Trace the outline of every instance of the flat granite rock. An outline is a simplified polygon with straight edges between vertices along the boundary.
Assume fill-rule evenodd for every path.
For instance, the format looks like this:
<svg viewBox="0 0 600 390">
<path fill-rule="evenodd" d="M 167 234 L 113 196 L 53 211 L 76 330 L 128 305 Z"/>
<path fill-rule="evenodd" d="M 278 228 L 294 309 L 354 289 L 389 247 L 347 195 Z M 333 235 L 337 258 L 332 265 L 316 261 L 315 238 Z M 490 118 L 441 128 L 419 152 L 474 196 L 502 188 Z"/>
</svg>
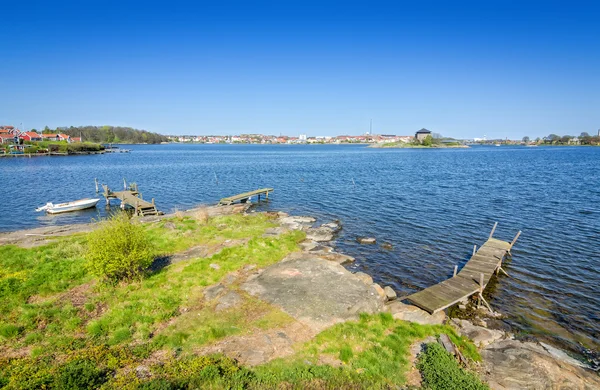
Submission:
<svg viewBox="0 0 600 390">
<path fill-rule="evenodd" d="M 564 360 L 552 354 L 542 346 L 536 343 L 513 340 L 503 340 L 492 344 L 481 351 L 485 373 L 485 378 L 492 390 L 516 389 L 600 389 L 600 377 L 595 373 L 572 364 L 568 359 Z"/>
<path fill-rule="evenodd" d="M 314 329 L 320 331 L 336 323 L 358 318 L 358 313 L 375 313 L 383 310 L 383 301 L 373 287 L 364 283 L 340 265 L 308 253 L 301 253 L 290 257 L 265 269 L 262 273 L 250 278 L 240 287 L 248 293 L 279 307 L 291 316 Z"/>
<path fill-rule="evenodd" d="M 415 306 L 404 304 L 396 300 L 397 301 L 391 301 L 385 308 L 392 314 L 394 319 L 397 319 L 427 325 L 442 325 L 446 317 L 445 313 L 441 311 L 431 315 L 425 311 Z"/>
<path fill-rule="evenodd" d="M 325 242 L 333 240 L 334 234 L 335 232 L 331 229 L 323 226 L 315 228 L 310 228 L 306 230 L 306 238 L 313 241 L 320 242 Z"/>
<path fill-rule="evenodd" d="M 468 338 L 473 341 L 474 344 L 479 347 L 484 347 L 502 339 L 508 338 L 508 335 L 499 330 L 489 329 L 481 326 L 475 325 L 469 321 L 458 319 L 453 319 L 452 322 L 456 327 L 459 334 Z"/>
</svg>

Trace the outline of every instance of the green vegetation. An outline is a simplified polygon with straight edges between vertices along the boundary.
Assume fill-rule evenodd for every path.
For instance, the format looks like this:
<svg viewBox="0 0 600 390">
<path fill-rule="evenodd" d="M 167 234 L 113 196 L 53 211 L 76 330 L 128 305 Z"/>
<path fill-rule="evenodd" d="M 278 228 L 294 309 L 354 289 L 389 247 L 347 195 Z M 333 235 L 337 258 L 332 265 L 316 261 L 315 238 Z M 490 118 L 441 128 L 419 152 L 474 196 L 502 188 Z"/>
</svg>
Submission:
<svg viewBox="0 0 600 390">
<path fill-rule="evenodd" d="M 38 141 L 34 142 L 30 141 L 25 141 L 25 148 L 24 153 L 45 153 L 49 152 L 54 153 L 64 153 L 71 154 L 95 152 L 99 152 L 105 149 L 101 144 L 87 142 L 69 143 L 66 141 Z"/>
<path fill-rule="evenodd" d="M 536 143 L 541 143 L 545 145 L 600 145 L 600 135 L 592 136 L 588 132 L 583 132 L 578 136 L 565 135 L 561 136 L 556 134 L 551 134 L 546 137 L 542 139 L 536 139 Z M 523 140 L 525 143 L 525 138 L 529 137 L 525 137 Z"/>
<path fill-rule="evenodd" d="M 462 369 L 453 357 L 440 345 L 436 343 L 431 343 L 426 346 L 424 353 L 419 356 L 418 368 L 422 372 L 424 388 L 434 390 L 485 390 L 490 388 L 487 385 L 483 384 L 479 378 L 473 373 Z"/>
<path fill-rule="evenodd" d="M 427 135 L 422 141 L 421 144 L 424 146 L 429 147 L 433 145 L 433 137 L 431 135 Z"/>
<path fill-rule="evenodd" d="M 141 275 L 153 262 L 154 256 L 151 242 L 142 225 L 133 221 L 126 212 L 119 212 L 107 220 L 100 222 L 100 227 L 88 235 L 87 240 L 86 256 L 88 269 L 94 274 L 102 279 L 115 282 L 123 279 L 130 280 Z"/>
<path fill-rule="evenodd" d="M 58 127 L 55 129 L 51 129 L 46 126 L 42 133 L 57 133 L 66 134 L 72 137 L 82 137 L 83 140 L 99 143 L 147 143 L 154 144 L 168 141 L 167 137 L 162 135 L 144 130 L 140 130 L 128 127 L 112 126 L 100 126 Z"/>
<path fill-rule="evenodd" d="M 119 389 L 274 388 L 394 388 L 406 384 L 406 373 L 409 368 L 409 348 L 412 343 L 431 335 L 448 334 L 465 356 L 475 361 L 480 359 L 474 346 L 447 326 L 425 326 L 394 320 L 390 314 L 360 315 L 360 320 L 334 325 L 306 344 L 298 346 L 294 355 L 250 369 L 225 356 L 199 355 L 201 348 L 229 336 L 248 334 L 287 326 L 294 320 L 278 309 L 243 292 L 238 286 L 252 267 L 265 267 L 279 261 L 297 248 L 305 233 L 294 231 L 275 237 L 263 237 L 265 230 L 275 225 L 267 214 L 221 216 L 210 218 L 204 213 L 188 216 L 180 214 L 149 224 L 136 224 L 121 214 L 102 222 L 95 232 L 59 238 L 46 245 L 27 249 L 9 245 L 0 247 L 0 388 L 13 389 Z M 206 287 L 227 279 L 227 289 L 240 297 L 239 305 L 217 311 L 218 299 L 205 300 Z M 449 371 L 450 363 L 435 355 L 423 369 L 436 364 Z M 464 372 L 451 369 L 452 384 L 463 383 Z M 114 283 L 99 283 L 106 278 Z M 148 268 L 151 258 L 156 261 Z"/>
</svg>

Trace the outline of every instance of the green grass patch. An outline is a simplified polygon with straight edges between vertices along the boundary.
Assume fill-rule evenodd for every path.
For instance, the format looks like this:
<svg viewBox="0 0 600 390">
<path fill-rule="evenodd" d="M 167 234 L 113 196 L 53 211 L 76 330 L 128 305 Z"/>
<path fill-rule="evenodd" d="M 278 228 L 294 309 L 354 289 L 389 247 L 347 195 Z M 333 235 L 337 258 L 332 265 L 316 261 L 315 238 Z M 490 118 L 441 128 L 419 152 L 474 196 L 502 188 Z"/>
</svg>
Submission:
<svg viewBox="0 0 600 390">
<path fill-rule="evenodd" d="M 480 380 L 477 375 L 461 368 L 455 358 L 446 351 L 440 344 L 435 343 L 431 343 L 426 345 L 425 351 L 419 356 L 419 360 L 417 366 L 421 372 L 423 377 L 423 386 L 425 389 L 438 390 L 487 390 L 490 388 Z"/>
<path fill-rule="evenodd" d="M 234 214 L 236 215 L 220 216 L 211 218 L 203 224 L 198 222 L 191 216 L 165 218 L 158 223 L 146 227 L 147 232 L 156 249 L 157 254 L 170 254 L 185 250 L 194 245 L 206 245 L 217 244 L 229 239 L 248 239 L 260 237 L 267 228 L 276 226 L 270 218 L 263 214 L 246 215 Z"/>
<path fill-rule="evenodd" d="M 277 360 L 256 368 L 254 383 L 267 388 L 275 388 L 282 383 L 290 383 L 294 389 L 325 383 L 327 388 L 337 387 L 360 388 L 392 388 L 405 385 L 406 380 L 405 376 L 409 366 L 408 358 L 410 345 L 418 340 L 444 333 L 450 336 L 462 351 L 470 351 L 464 355 L 480 360 L 475 348 L 469 341 L 458 336 L 451 327 L 438 325 L 434 326 L 424 325 L 395 320 L 387 312 L 376 315 L 361 315 L 359 321 L 351 321 L 336 325 L 319 334 L 314 340 L 306 344 L 293 357 Z M 339 361 L 340 367 L 324 366 L 321 361 Z"/>
<path fill-rule="evenodd" d="M 204 287 L 215 284 L 227 274 L 242 268 L 246 265 L 253 264 L 262 267 L 275 263 L 297 248 L 297 243 L 304 238 L 304 233 L 295 231 L 276 238 L 255 237 L 244 245 L 226 248 L 209 258 L 192 259 L 179 266 L 168 267 L 161 272 L 154 274 L 143 280 L 103 290 L 101 299 L 111 308 L 100 318 L 90 323 L 87 329 L 91 335 L 104 338 L 111 338 L 116 329 L 125 328 L 129 329 L 134 340 L 145 340 L 156 329 L 156 325 L 180 314 L 180 307 L 193 307 L 198 305 Z M 214 327 L 226 329 L 221 337 L 235 333 L 234 329 L 244 321 L 233 314 L 228 318 L 218 318 L 219 314 L 203 312 L 202 320 L 208 328 L 200 327 L 205 330 Z M 174 335 L 170 335 L 168 343 L 181 344 L 188 344 L 186 333 L 187 326 L 182 325 Z M 197 329 L 192 340 L 203 343 L 219 337 L 208 337 Z M 219 269 L 210 268 L 210 264 L 219 264 Z"/>
<path fill-rule="evenodd" d="M 160 345 L 180 349 L 184 351 L 190 351 L 194 348 L 228 336 L 240 334 L 248 334 L 258 329 L 263 330 L 282 327 L 294 321 L 289 315 L 266 303 L 241 292 L 237 292 L 244 299 L 240 306 L 227 310 L 216 312 L 214 303 L 199 310 L 192 310 L 179 316 L 174 323 L 162 331 L 155 342 Z"/>
</svg>

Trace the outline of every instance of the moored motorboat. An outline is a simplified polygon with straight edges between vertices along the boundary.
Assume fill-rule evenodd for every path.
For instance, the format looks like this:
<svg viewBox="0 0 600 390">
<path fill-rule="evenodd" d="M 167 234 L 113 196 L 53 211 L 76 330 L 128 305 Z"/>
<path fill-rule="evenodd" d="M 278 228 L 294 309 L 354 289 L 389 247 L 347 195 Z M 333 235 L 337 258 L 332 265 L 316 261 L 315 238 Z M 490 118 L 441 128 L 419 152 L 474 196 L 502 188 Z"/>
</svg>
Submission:
<svg viewBox="0 0 600 390">
<path fill-rule="evenodd" d="M 45 211 L 50 214 L 55 214 L 74 211 L 82 210 L 95 207 L 100 199 L 91 199 L 87 198 L 69 202 L 67 202 L 58 204 L 54 204 L 50 202 L 43 206 L 36 209 L 36 211 Z"/>
</svg>

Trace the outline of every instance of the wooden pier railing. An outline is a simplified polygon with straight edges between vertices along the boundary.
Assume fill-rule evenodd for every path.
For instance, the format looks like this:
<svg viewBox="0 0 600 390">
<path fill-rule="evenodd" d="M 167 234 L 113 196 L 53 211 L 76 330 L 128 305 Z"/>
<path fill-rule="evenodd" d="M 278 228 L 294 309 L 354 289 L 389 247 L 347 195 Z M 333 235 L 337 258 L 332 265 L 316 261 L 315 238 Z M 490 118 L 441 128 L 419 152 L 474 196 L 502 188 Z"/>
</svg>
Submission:
<svg viewBox="0 0 600 390">
<path fill-rule="evenodd" d="M 457 303 L 473 295 L 478 294 L 479 303 L 483 303 L 491 310 L 490 306 L 483 297 L 483 292 L 494 273 L 502 272 L 507 275 L 502 266 L 502 262 L 506 254 L 509 253 L 521 233 L 520 230 L 511 243 L 492 238 L 497 226 L 496 221 L 487 241 L 477 250 L 475 245 L 471 258 L 459 272 L 455 265 L 453 277 L 409 296 L 404 299 L 428 312 L 433 314 Z"/>
<path fill-rule="evenodd" d="M 107 185 L 102 184 L 103 192 L 107 205 L 110 205 L 110 199 L 117 199 L 121 201 L 120 207 L 124 209 L 128 206 L 134 210 L 134 214 L 138 216 L 158 215 L 162 213 L 157 208 L 153 197 L 150 203 L 142 198 L 142 194 L 138 192 L 137 184 L 130 184 L 128 189 L 126 183 L 124 185 L 125 189 L 122 191 L 111 191 Z"/>
<path fill-rule="evenodd" d="M 269 193 L 275 190 L 272 188 L 264 188 L 253 191 L 240 194 L 229 197 L 223 198 L 220 200 L 218 205 L 230 205 L 238 201 L 244 203 L 248 201 L 252 196 L 258 196 L 258 200 L 260 201 L 260 195 L 264 194 L 268 200 Z"/>
</svg>

